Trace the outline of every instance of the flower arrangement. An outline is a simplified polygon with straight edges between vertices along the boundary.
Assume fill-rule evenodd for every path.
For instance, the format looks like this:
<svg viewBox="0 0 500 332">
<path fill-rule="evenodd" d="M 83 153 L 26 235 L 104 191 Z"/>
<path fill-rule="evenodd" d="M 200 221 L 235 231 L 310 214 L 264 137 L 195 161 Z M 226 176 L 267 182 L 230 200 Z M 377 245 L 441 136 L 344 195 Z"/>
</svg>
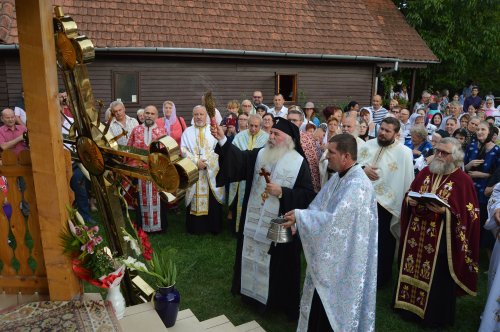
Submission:
<svg viewBox="0 0 500 332">
<path fill-rule="evenodd" d="M 153 277 L 157 287 L 168 287 L 176 283 L 177 270 L 173 258 L 176 249 L 166 248 L 157 252 L 153 251 L 147 234 L 141 229 L 136 229 L 130 219 L 126 200 L 120 196 L 127 212 L 125 217 L 132 231 L 128 233 L 126 229 L 122 228 L 123 239 L 128 243 L 133 254 L 127 257 L 114 257 L 109 249 L 104 246 L 103 239 L 99 232 L 99 226 L 87 226 L 80 213 L 72 208 L 68 208 L 69 218 L 67 228 L 61 235 L 62 245 L 64 249 L 64 253 L 72 259 L 72 269 L 78 277 L 98 287 L 107 288 L 120 283 L 127 267 L 131 272 L 135 270 Z"/>
<path fill-rule="evenodd" d="M 135 257 L 129 256 L 121 261 L 126 267 L 132 271 L 136 270 L 146 274 L 154 278 L 157 287 L 166 287 L 174 285 L 176 281 L 177 271 L 176 266 L 173 260 L 173 256 L 177 250 L 170 248 L 166 248 L 157 252 L 152 250 L 147 234 L 141 229 L 137 230 L 131 221 L 128 212 L 126 200 L 122 197 L 122 202 L 125 206 L 126 215 L 125 218 L 128 222 L 133 230 L 133 234 L 128 233 L 125 229 L 122 229 L 124 239 L 129 245 Z M 140 261 L 140 257 L 144 259 L 144 262 Z"/>
<path fill-rule="evenodd" d="M 104 246 L 103 239 L 99 232 L 99 226 L 87 226 L 79 212 L 71 208 L 67 208 L 69 216 L 67 227 L 60 236 L 62 243 L 64 253 L 72 259 L 72 268 L 74 272 L 79 278 L 88 282 L 95 286 L 102 288 L 108 288 L 119 284 L 124 276 L 125 266 L 113 258 L 109 249 Z"/>
</svg>

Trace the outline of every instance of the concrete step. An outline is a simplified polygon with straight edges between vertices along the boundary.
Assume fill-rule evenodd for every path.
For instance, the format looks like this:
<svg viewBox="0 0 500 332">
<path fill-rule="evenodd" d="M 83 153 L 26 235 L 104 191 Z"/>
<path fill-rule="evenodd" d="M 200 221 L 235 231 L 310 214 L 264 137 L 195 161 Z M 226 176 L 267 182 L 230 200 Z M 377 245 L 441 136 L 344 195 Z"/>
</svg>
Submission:
<svg viewBox="0 0 500 332">
<path fill-rule="evenodd" d="M 0 292 L 0 311 L 8 308 L 12 308 L 16 306 L 32 302 L 41 301 L 45 301 L 49 300 L 48 295 L 41 295 L 37 293 L 33 294 L 24 294 L 20 292 L 17 294 L 8 294 L 4 292 Z"/>
<path fill-rule="evenodd" d="M 265 330 L 254 320 L 249 322 L 236 326 L 237 331 L 240 332 L 265 332 Z"/>
<path fill-rule="evenodd" d="M 197 318 L 190 309 L 186 309 L 179 312 L 178 315 L 177 320 L 174 326 L 168 329 L 169 332 L 203 332 L 204 328 Z"/>
<path fill-rule="evenodd" d="M 229 320 L 225 315 L 219 315 L 221 316 L 214 317 L 212 318 L 201 322 L 201 324 L 205 329 L 205 331 L 212 332 L 239 332 L 236 328 Z"/>
<path fill-rule="evenodd" d="M 156 312 L 151 302 L 131 306 L 126 308 L 124 317 L 121 319 L 119 321 L 123 332 L 148 331 L 164 331 L 164 332 L 168 331 L 167 329 Z"/>
</svg>

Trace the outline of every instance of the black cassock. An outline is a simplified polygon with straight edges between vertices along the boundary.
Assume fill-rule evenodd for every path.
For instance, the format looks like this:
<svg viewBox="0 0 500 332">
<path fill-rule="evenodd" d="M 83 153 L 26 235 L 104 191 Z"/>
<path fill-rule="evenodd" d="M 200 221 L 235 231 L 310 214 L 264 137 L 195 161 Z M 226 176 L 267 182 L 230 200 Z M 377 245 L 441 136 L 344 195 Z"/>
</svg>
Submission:
<svg viewBox="0 0 500 332">
<path fill-rule="evenodd" d="M 300 289 L 300 253 L 301 247 L 299 238 L 296 234 L 293 241 L 285 244 L 270 244 L 269 254 L 271 255 L 270 266 L 269 292 L 266 307 L 274 307 L 283 309 L 290 320 L 297 320 L 299 315 Z M 262 148 L 251 150 L 242 151 L 227 141 L 221 148 L 217 143 L 215 151 L 219 156 L 219 163 L 220 169 L 216 178 L 217 186 L 222 186 L 228 183 L 246 180 L 246 188 L 242 208 L 241 220 L 237 236 L 237 247 L 234 268 L 232 290 L 233 294 L 241 294 L 241 270 L 243 239 L 243 232 L 245 224 L 247 207 L 255 170 L 255 165 L 258 153 Z M 309 167 L 305 158 L 304 158 L 294 185 L 293 189 L 282 187 L 282 196 L 279 211 L 280 215 L 294 209 L 306 209 L 315 196 Z"/>
</svg>

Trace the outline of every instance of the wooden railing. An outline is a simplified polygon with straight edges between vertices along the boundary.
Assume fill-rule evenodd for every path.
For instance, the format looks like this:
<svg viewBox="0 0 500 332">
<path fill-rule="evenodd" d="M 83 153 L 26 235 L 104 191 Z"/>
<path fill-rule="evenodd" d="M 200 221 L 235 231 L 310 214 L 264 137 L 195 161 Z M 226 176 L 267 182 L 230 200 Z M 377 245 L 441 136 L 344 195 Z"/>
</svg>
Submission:
<svg viewBox="0 0 500 332">
<path fill-rule="evenodd" d="M 40 227 L 33 180 L 33 173 L 29 151 L 22 151 L 17 157 L 12 151 L 8 150 L 2 153 L 2 164 L 0 168 L 0 176 L 6 177 L 7 191 L 0 190 L 0 202 L 1 206 L 0 213 L 0 292 L 13 293 L 32 294 L 36 292 L 40 294 L 48 294 L 48 288 L 47 275 L 44 260 Z M 66 165 L 67 173 L 62 175 L 69 179 L 71 175 L 71 165 L 68 156 Z"/>
<path fill-rule="evenodd" d="M 7 196 L 3 190 L 0 194 L 2 202 L 2 209 L 0 209 L 0 288 L 7 293 L 31 293 L 38 292 L 44 294 L 48 293 L 48 286 L 41 241 L 37 207 L 33 181 L 31 162 L 29 151 L 22 151 L 18 157 L 8 149 L 2 153 L 2 166 L 0 166 L 0 174 L 6 178 L 7 186 Z M 9 219 L 9 209 L 11 215 Z"/>
</svg>

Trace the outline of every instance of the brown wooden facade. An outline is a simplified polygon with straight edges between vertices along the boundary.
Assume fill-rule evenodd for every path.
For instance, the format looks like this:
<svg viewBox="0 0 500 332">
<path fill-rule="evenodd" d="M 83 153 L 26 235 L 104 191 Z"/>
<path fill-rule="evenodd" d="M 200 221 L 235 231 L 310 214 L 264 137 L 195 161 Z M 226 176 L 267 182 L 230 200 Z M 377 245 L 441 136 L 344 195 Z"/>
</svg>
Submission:
<svg viewBox="0 0 500 332">
<path fill-rule="evenodd" d="M 106 106 L 115 98 L 113 77 L 115 73 L 137 72 L 139 78 L 137 103 L 126 103 L 127 113 L 132 116 L 138 108 L 151 104 L 160 108 L 163 101 L 172 100 L 176 104 L 178 113 L 189 118 L 193 107 L 201 102 L 201 96 L 208 90 L 213 90 L 217 100 L 217 106 L 221 112 L 225 111 L 227 102 L 233 99 L 242 100 L 251 97 L 254 90 L 262 90 L 265 104 L 272 106 L 272 99 L 275 92 L 275 73 L 297 75 L 297 91 L 299 104 L 312 100 L 319 108 L 334 104 L 344 104 L 351 100 L 356 100 L 362 105 L 369 105 L 373 88 L 375 63 L 363 62 L 325 62 L 306 60 L 273 60 L 217 58 L 198 58 L 182 56 L 170 57 L 150 57 L 142 55 L 125 56 L 97 53 L 95 62 L 89 65 L 91 81 L 95 97 L 102 100 Z M 13 106 L 19 101 L 22 87 L 19 61 L 16 52 L 0 54 L 0 107 Z"/>
</svg>

